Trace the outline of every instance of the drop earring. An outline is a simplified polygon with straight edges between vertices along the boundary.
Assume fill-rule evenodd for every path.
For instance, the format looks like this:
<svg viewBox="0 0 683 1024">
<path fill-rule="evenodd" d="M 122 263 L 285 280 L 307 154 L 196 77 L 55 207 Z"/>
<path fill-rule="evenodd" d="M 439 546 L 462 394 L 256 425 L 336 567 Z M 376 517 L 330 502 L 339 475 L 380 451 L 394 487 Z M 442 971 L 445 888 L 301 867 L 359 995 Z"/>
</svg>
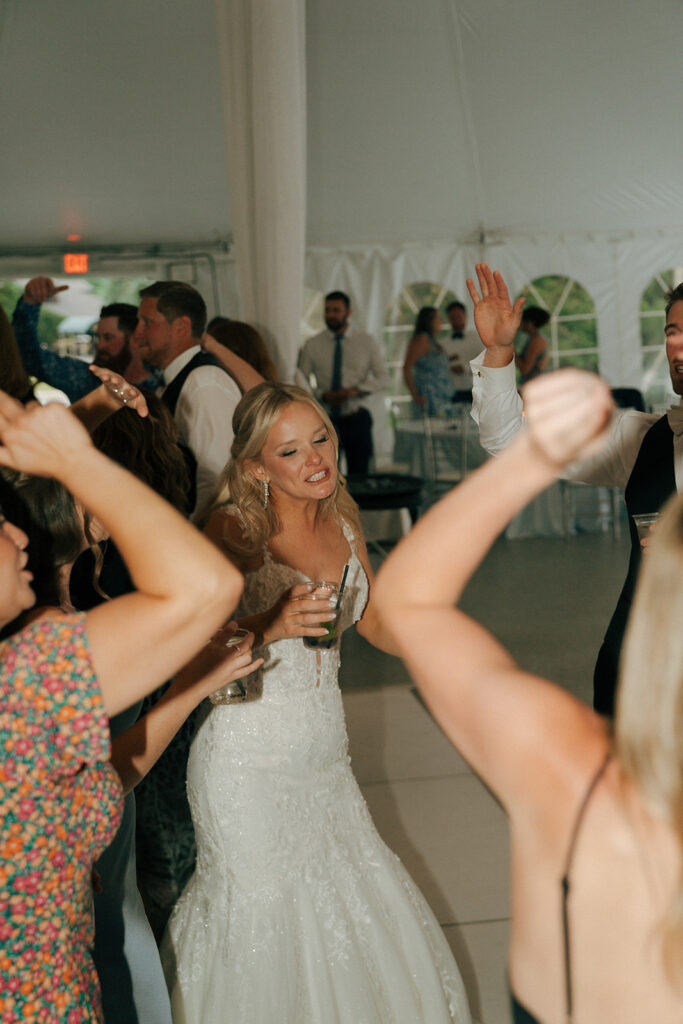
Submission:
<svg viewBox="0 0 683 1024">
<path fill-rule="evenodd" d="M 264 509 L 267 509 L 269 501 L 269 484 L 268 480 L 264 480 L 263 488 L 264 486 L 262 503 Z"/>
</svg>

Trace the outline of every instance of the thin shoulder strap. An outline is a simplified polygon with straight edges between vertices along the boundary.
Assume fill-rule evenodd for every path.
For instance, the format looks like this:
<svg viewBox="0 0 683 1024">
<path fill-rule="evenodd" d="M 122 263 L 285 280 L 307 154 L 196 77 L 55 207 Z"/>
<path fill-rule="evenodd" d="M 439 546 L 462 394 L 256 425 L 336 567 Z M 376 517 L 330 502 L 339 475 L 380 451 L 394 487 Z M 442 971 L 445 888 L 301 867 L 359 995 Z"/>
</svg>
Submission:
<svg viewBox="0 0 683 1024">
<path fill-rule="evenodd" d="M 577 814 L 571 836 L 561 883 L 562 889 L 562 910 L 564 949 L 565 973 L 566 1016 L 568 1024 L 571 1022 L 573 1010 L 570 929 L 568 907 L 570 888 L 569 878 L 576 844 L 589 802 L 606 769 L 612 753 L 608 752 L 598 770 L 587 789 Z"/>
<path fill-rule="evenodd" d="M 356 554 L 357 539 L 354 531 L 350 523 L 346 519 L 342 517 L 341 520 L 342 532 L 349 545 L 352 556 Z"/>
</svg>

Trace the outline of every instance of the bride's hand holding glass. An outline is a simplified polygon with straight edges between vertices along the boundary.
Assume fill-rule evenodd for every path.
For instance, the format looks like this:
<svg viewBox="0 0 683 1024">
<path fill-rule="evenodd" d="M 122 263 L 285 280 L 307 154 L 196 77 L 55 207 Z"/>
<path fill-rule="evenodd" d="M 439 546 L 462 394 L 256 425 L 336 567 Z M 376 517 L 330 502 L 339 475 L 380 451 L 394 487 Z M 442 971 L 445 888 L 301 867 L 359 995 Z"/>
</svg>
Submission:
<svg viewBox="0 0 683 1024">
<path fill-rule="evenodd" d="M 318 636 L 326 636 L 328 632 L 321 623 L 334 619 L 336 600 L 324 601 L 310 596 L 315 588 L 310 582 L 295 585 L 284 592 L 274 607 L 266 614 L 267 620 L 263 630 L 263 643 L 269 643 L 276 640 Z"/>
</svg>

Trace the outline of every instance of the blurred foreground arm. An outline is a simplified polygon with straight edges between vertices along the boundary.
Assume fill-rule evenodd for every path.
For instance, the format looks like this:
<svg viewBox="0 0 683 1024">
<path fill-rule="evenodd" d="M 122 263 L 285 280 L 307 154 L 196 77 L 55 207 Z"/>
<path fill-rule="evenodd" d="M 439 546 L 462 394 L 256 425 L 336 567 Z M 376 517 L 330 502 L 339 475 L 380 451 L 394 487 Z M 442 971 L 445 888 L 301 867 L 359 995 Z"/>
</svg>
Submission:
<svg viewBox="0 0 683 1024">
<path fill-rule="evenodd" d="M 374 598 L 382 617 L 438 722 L 458 749 L 503 800 L 528 786 L 529 761 L 519 756 L 548 741 L 548 733 L 539 736 L 539 718 L 546 724 L 558 712 L 555 687 L 521 671 L 495 637 L 453 606 L 475 569 L 512 516 L 555 479 L 560 468 L 600 444 L 613 408 L 608 387 L 596 377 L 580 371 L 566 370 L 534 380 L 525 390 L 527 428 L 497 460 L 491 460 L 457 487 L 425 516 L 387 559 L 378 576 Z M 580 705 L 578 716 L 594 714 Z"/>
<path fill-rule="evenodd" d="M 41 407 L 34 403 L 25 408 L 0 391 L 0 465 L 28 473 L 57 478 L 101 523 L 120 549 L 137 591 L 89 610 L 86 619 L 90 649 L 107 710 L 110 717 L 153 690 L 185 664 L 227 618 L 240 597 L 243 577 L 211 544 L 174 509 L 132 475 L 99 453 L 93 446 L 84 427 L 70 411 L 56 404 Z"/>
<path fill-rule="evenodd" d="M 234 379 L 243 394 L 251 388 L 264 382 L 264 378 L 246 361 L 216 340 L 212 335 L 205 333 L 202 337 L 202 348 L 218 359 Z"/>
<path fill-rule="evenodd" d="M 253 633 L 245 639 L 238 648 L 227 649 L 223 642 L 234 630 L 235 622 L 222 629 L 176 676 L 164 695 L 152 709 L 127 730 L 112 741 L 112 761 L 121 779 L 125 794 L 133 789 L 150 770 L 171 741 L 182 724 L 202 700 L 217 689 L 256 670 L 262 664 L 263 659 L 252 660 Z"/>
</svg>

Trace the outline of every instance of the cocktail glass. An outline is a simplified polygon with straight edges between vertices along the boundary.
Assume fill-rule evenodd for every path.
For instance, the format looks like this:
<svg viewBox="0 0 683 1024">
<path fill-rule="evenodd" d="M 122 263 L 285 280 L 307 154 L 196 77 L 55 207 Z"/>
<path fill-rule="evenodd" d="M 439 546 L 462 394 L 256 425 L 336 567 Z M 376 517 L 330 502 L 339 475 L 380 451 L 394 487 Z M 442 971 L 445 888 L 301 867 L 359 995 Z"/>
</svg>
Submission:
<svg viewBox="0 0 683 1024">
<path fill-rule="evenodd" d="M 660 517 L 660 512 L 635 514 L 633 519 L 636 526 L 638 537 L 641 540 L 648 538 L 654 525 Z"/>
<path fill-rule="evenodd" d="M 336 607 L 329 606 L 329 614 L 335 616 L 328 621 L 320 622 L 320 627 L 324 627 L 327 631 L 326 635 L 303 637 L 304 645 L 312 649 L 330 649 L 336 646 L 338 642 L 338 623 L 340 611 L 339 590 L 339 583 L 322 580 L 312 582 L 312 591 L 305 597 L 309 599 L 335 602 Z"/>
<path fill-rule="evenodd" d="M 215 705 L 243 702 L 247 697 L 247 692 L 241 679 L 237 679 L 230 682 L 209 695 L 210 702 Z M 238 646 L 248 635 L 249 631 L 243 628 L 237 628 L 234 632 L 227 640 L 223 642 L 223 646 L 227 648 L 233 648 Z"/>
</svg>

